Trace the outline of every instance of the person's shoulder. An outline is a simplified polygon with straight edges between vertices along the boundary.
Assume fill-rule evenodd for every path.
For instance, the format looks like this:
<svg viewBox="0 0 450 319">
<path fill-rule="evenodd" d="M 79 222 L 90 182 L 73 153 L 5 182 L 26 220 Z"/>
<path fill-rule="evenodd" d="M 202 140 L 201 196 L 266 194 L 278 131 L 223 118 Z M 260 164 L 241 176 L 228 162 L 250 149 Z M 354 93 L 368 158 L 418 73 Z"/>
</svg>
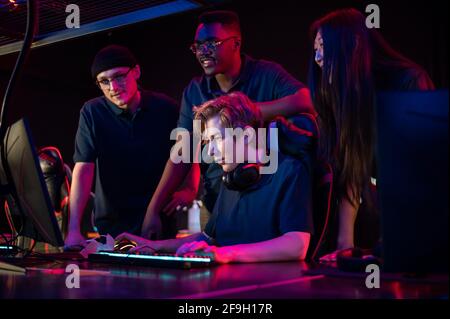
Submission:
<svg viewBox="0 0 450 319">
<path fill-rule="evenodd" d="M 103 96 L 99 96 L 95 98 L 93 98 L 85 102 L 81 109 L 81 112 L 87 113 L 91 113 L 105 106 L 106 102 L 105 97 Z"/>
<path fill-rule="evenodd" d="M 430 90 L 434 89 L 434 85 L 431 79 L 425 69 L 415 63 L 411 63 L 406 65 L 392 67 L 385 70 L 384 79 L 382 76 L 382 83 L 379 83 L 379 86 L 384 89 L 393 90 L 409 91 L 420 90 Z"/>
<path fill-rule="evenodd" d="M 294 157 L 289 155 L 284 155 L 283 153 L 282 158 L 282 159 L 280 163 L 280 167 L 289 172 L 298 171 L 296 170 L 304 165 L 302 161 L 297 158 Z"/>
<path fill-rule="evenodd" d="M 431 79 L 428 74 L 423 67 L 419 66 L 420 65 L 416 65 L 405 69 L 404 74 L 404 82 L 406 86 L 410 89 L 415 90 L 430 90 L 434 89 L 434 85 Z"/>
<path fill-rule="evenodd" d="M 197 76 L 193 77 L 185 88 L 184 91 L 186 93 L 193 92 L 191 91 L 197 90 L 201 87 L 203 80 L 204 82 L 204 77 L 202 74 L 201 76 Z"/>
<path fill-rule="evenodd" d="M 255 70 L 270 72 L 278 72 L 284 70 L 283 66 L 277 62 L 271 60 L 263 59 L 255 59 L 248 56 L 246 56 L 246 60 L 247 59 L 249 64 L 253 66 Z"/>
<path fill-rule="evenodd" d="M 80 125 L 93 125 L 94 123 L 103 121 L 104 117 L 108 113 L 107 106 L 106 98 L 103 96 L 98 96 L 100 97 L 93 98 L 85 102 L 80 111 Z"/>
<path fill-rule="evenodd" d="M 279 153 L 278 168 L 276 172 L 277 177 L 284 179 L 291 179 L 289 180 L 295 179 L 299 175 L 305 170 L 308 170 L 305 162 L 292 156 Z"/>
<path fill-rule="evenodd" d="M 403 67 L 397 70 L 398 75 L 405 81 L 410 80 L 414 80 L 425 75 L 426 73 L 423 69 L 423 68 L 417 65 L 409 65 L 411 66 Z"/>
<path fill-rule="evenodd" d="M 155 102 L 161 105 L 178 108 L 178 104 L 176 100 L 173 98 L 163 93 L 154 91 L 147 90 L 143 90 L 142 93 L 144 98 L 147 99 L 151 102 L 155 103 Z"/>
<path fill-rule="evenodd" d="M 278 79 L 292 78 L 292 75 L 279 63 L 271 60 L 261 59 L 256 59 L 250 58 L 247 63 L 250 64 L 248 68 L 253 76 L 257 79 L 268 79 L 268 81 L 275 81 L 272 83 L 278 83 Z"/>
<path fill-rule="evenodd" d="M 192 78 L 188 85 L 184 88 L 182 98 L 182 103 L 181 101 L 182 106 L 186 105 L 190 107 L 203 103 L 206 95 L 207 95 L 207 81 L 206 76 L 203 75 Z"/>
</svg>

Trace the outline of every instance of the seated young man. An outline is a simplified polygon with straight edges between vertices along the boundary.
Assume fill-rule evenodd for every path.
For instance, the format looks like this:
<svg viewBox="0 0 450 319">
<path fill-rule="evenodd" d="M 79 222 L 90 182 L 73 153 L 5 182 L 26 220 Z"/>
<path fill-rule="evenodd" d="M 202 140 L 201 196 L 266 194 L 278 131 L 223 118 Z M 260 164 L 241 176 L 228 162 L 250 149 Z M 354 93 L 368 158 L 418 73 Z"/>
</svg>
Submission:
<svg viewBox="0 0 450 319">
<path fill-rule="evenodd" d="M 244 94 L 235 92 L 204 103 L 195 110 L 195 119 L 200 120 L 204 130 L 203 134 L 208 140 L 208 155 L 221 165 L 225 173 L 218 198 L 211 217 L 206 226 L 204 231 L 184 238 L 153 241 L 125 233 L 118 236 L 116 240 L 128 239 L 137 242 L 135 250 L 146 249 L 153 251 L 175 252 L 179 255 L 194 253 L 210 253 L 215 261 L 220 263 L 237 262 L 255 262 L 303 260 L 306 255 L 312 230 L 312 175 L 307 163 L 277 152 L 278 166 L 274 173 L 261 174 L 265 157 L 266 147 L 256 140 L 267 136 L 257 136 L 258 129 L 263 127 L 261 112 Z M 229 135 L 226 128 L 241 128 L 244 134 Z M 243 148 L 243 156 L 239 157 L 238 151 Z"/>
</svg>

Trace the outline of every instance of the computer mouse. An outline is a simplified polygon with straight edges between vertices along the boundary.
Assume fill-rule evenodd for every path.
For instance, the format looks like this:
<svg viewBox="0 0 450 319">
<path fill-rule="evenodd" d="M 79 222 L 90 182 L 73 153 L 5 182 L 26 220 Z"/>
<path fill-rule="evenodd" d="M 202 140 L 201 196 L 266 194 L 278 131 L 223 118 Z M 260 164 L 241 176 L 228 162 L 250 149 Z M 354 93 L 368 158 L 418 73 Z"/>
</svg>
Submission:
<svg viewBox="0 0 450 319">
<path fill-rule="evenodd" d="M 133 248 L 137 247 L 137 243 L 133 241 L 124 238 L 120 240 L 115 242 L 114 249 L 115 251 L 126 252 Z"/>
<path fill-rule="evenodd" d="M 373 256 L 371 250 L 358 248 L 350 248 L 340 251 L 337 255 L 336 261 L 338 269 L 349 272 L 362 272 L 366 271 L 366 267 L 371 264 L 381 265 L 381 261 L 380 258 Z"/>
</svg>

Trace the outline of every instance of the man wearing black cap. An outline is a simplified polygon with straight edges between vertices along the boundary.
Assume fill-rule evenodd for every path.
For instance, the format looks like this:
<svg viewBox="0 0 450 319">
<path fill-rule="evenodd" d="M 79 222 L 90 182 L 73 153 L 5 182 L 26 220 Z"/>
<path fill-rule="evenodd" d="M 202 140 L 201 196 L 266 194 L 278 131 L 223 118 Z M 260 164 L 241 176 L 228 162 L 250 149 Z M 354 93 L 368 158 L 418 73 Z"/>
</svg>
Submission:
<svg viewBox="0 0 450 319">
<path fill-rule="evenodd" d="M 141 73 L 140 68 L 133 54 L 126 47 L 111 45 L 99 51 L 95 57 L 91 69 L 91 75 L 104 95 L 86 102 L 81 110 L 78 129 L 75 143 L 74 166 L 70 197 L 70 214 L 69 231 L 65 245 L 71 247 L 82 244 L 84 240 L 80 231 L 80 222 L 90 194 L 93 180 L 95 174 L 95 204 L 94 209 L 95 225 L 101 234 L 110 234 L 114 236 L 125 231 L 139 234 L 148 204 L 163 171 L 171 146 L 168 142 L 171 130 L 176 127 L 178 107 L 176 102 L 163 94 L 141 90 L 137 83 Z"/>
</svg>

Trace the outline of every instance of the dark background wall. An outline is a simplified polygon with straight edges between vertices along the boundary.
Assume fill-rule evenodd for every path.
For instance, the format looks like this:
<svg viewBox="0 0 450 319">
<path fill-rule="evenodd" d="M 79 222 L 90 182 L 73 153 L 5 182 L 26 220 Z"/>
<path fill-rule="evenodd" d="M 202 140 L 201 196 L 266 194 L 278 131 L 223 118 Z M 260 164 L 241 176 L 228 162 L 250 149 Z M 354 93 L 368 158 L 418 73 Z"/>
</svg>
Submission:
<svg viewBox="0 0 450 319">
<path fill-rule="evenodd" d="M 193 40 L 197 17 L 201 11 L 190 12 L 146 22 L 124 28 L 54 44 L 32 50 L 7 120 L 11 123 L 24 115 L 29 118 L 37 146 L 52 145 L 59 147 L 66 161 L 72 164 L 72 156 L 79 111 L 84 101 L 101 94 L 90 79 L 89 70 L 91 61 L 97 50 L 110 43 L 122 44 L 134 51 L 142 67 L 142 86 L 163 92 L 179 100 L 183 89 L 194 75 L 199 75 L 201 70 L 188 48 Z M 421 65 L 427 70 L 438 87 L 448 87 L 448 3 L 441 1 L 422 1 L 417 3 L 409 1 L 337 1 L 327 0 L 305 1 L 240 1 L 236 0 L 217 7 L 236 10 L 240 15 L 243 32 L 243 50 L 253 56 L 277 61 L 301 81 L 306 82 L 310 45 L 308 37 L 308 27 L 314 20 L 333 9 L 352 6 L 363 11 L 368 3 L 377 3 L 381 11 L 381 32 L 394 47 Z M 2 97 L 17 54 L 0 56 L 0 96 Z"/>
</svg>

